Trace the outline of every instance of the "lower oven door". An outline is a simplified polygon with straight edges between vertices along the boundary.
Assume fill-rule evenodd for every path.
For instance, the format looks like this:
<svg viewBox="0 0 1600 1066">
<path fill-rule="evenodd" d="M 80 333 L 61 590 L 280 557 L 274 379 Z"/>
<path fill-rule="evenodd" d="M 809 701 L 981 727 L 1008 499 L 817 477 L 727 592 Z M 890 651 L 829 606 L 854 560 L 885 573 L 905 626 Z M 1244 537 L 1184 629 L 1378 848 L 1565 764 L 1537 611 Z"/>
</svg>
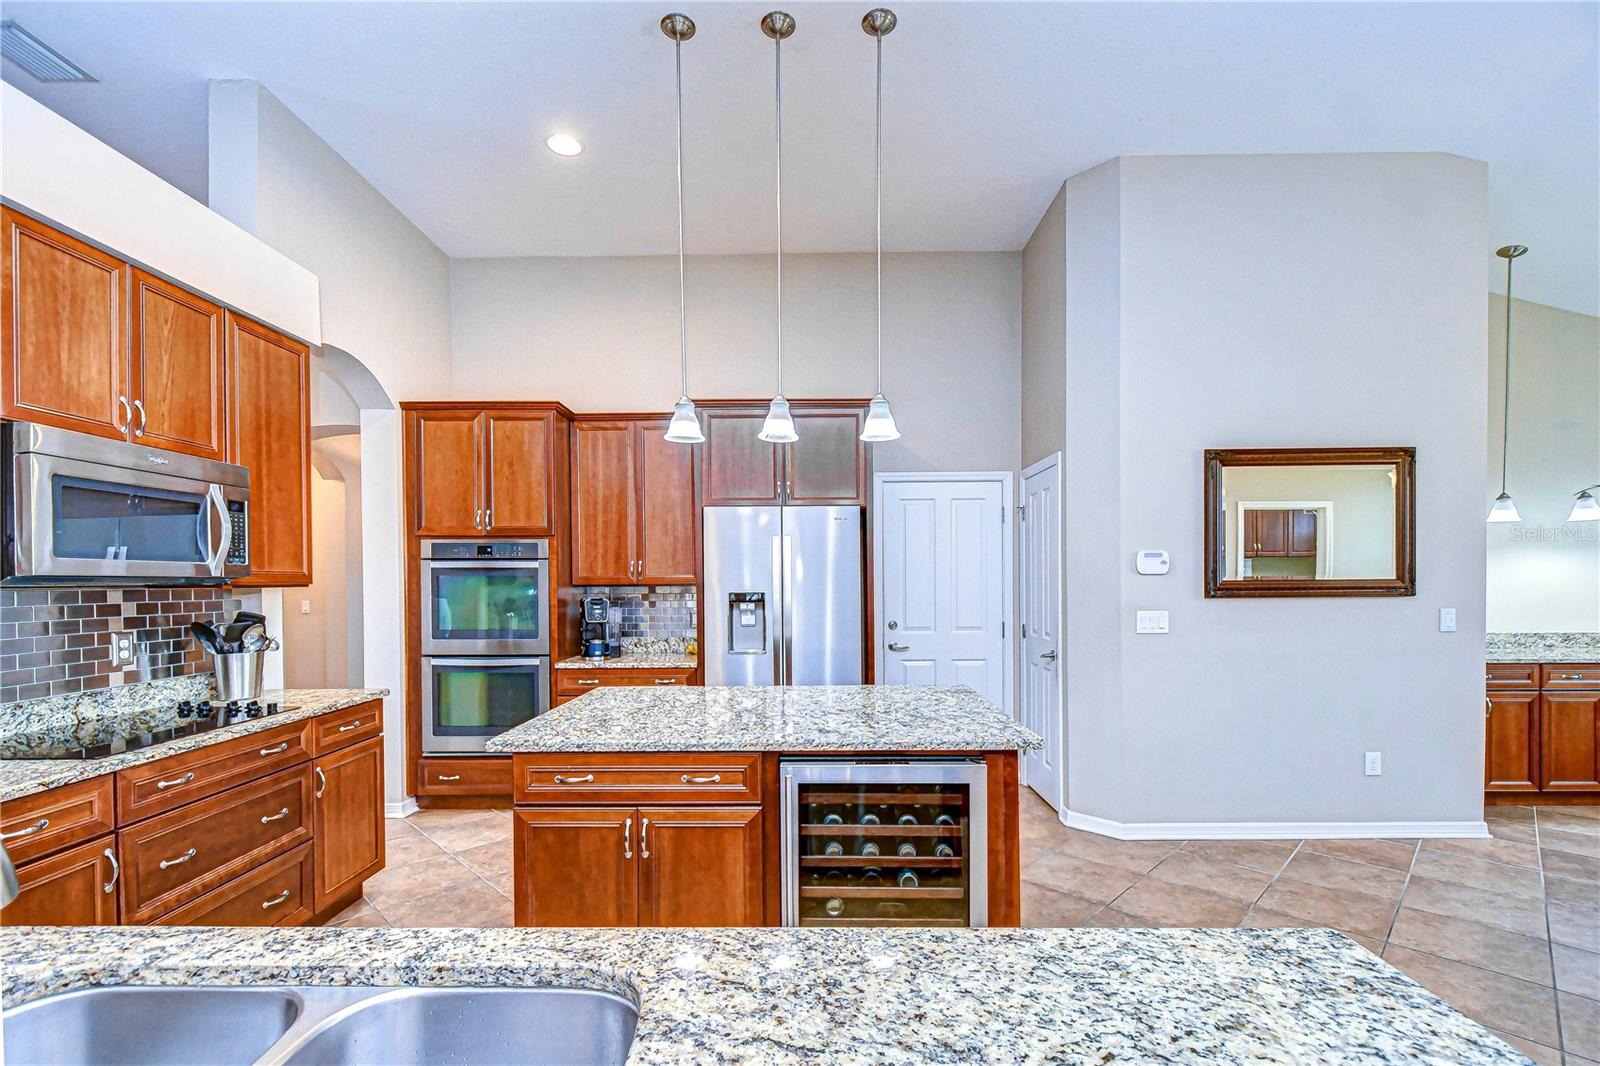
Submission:
<svg viewBox="0 0 1600 1066">
<path fill-rule="evenodd" d="M 482 752 L 487 739 L 545 712 L 549 705 L 549 659 L 541 657 L 426 657 L 422 659 L 422 746 L 425 754 Z"/>
</svg>

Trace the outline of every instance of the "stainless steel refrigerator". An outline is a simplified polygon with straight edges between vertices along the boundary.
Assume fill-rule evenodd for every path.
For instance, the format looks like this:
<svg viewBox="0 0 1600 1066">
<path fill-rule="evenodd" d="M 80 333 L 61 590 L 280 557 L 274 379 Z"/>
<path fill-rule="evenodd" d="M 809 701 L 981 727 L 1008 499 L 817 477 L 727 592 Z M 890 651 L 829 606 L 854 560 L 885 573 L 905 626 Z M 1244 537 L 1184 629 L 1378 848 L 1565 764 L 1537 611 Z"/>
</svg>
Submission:
<svg viewBox="0 0 1600 1066">
<path fill-rule="evenodd" d="M 861 509 L 847 506 L 706 507 L 703 511 L 704 567 L 704 643 L 701 653 L 706 685 L 860 685 L 864 674 L 864 583 Z"/>
</svg>

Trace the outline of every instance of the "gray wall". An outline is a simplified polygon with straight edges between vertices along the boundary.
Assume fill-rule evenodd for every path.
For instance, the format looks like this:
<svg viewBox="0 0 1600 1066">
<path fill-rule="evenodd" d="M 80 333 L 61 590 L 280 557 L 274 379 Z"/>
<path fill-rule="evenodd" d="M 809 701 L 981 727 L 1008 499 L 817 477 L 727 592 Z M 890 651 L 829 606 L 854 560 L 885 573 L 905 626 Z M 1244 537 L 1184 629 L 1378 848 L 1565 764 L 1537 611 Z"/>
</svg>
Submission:
<svg viewBox="0 0 1600 1066">
<path fill-rule="evenodd" d="M 560 400 L 577 411 L 668 411 L 679 394 L 677 267 L 675 256 L 571 259 L 470 259 L 453 261 L 454 394 L 463 399 L 509 396 Z M 1015 469 L 1018 463 L 1021 256 L 1017 253 L 886 254 L 884 269 L 884 385 L 903 435 L 898 442 L 874 445 L 878 470 Z M 874 391 L 874 265 L 870 255 L 796 255 L 785 257 L 785 391 L 790 397 L 867 396 Z M 690 256 L 688 274 L 689 392 L 703 398 L 769 398 L 776 386 L 775 275 L 771 256 Z"/>
<path fill-rule="evenodd" d="M 1066 240 L 1065 217 L 1066 187 L 1065 182 L 1047 209 L 1022 252 L 1021 466 L 1026 467 L 1061 449 L 1065 435 L 1066 305 Z"/>
</svg>

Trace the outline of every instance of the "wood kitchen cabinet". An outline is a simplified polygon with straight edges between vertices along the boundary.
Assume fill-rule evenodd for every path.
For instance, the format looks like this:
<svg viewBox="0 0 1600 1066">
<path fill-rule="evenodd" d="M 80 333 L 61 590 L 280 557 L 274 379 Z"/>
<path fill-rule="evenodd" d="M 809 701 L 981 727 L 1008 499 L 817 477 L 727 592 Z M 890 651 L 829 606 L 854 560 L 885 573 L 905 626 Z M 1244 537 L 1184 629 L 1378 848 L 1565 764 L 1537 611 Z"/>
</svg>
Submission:
<svg viewBox="0 0 1600 1066">
<path fill-rule="evenodd" d="M 572 469 L 573 581 L 577 585 L 692 584 L 697 580 L 693 448 L 664 440 L 667 420 L 577 419 L 573 426 Z"/>
<path fill-rule="evenodd" d="M 1279 509 L 1251 509 L 1244 512 L 1244 553 L 1246 557 L 1314 557 L 1316 553 L 1317 519 L 1314 511 Z"/>
<path fill-rule="evenodd" d="M 761 808 L 640 808 L 639 895 L 639 924 L 646 926 L 754 926 L 762 924 Z"/>
<path fill-rule="evenodd" d="M 1542 725 L 1541 786 L 1546 791 L 1600 791 L 1600 691 L 1580 692 L 1551 691 L 1547 690 L 1540 696 Z"/>
<path fill-rule="evenodd" d="M 312 581 L 310 444 L 310 352 L 308 346 L 258 323 L 230 312 L 226 315 L 229 443 L 229 461 L 249 467 L 251 473 L 248 533 L 251 575 L 233 583 L 237 586 L 304 586 Z"/>
<path fill-rule="evenodd" d="M 17 866 L 20 895 L 0 911 L 0 925 L 116 925 L 118 918 L 116 886 L 118 879 L 115 837 L 107 835 L 50 856 Z"/>
<path fill-rule="evenodd" d="M 1600 664 L 1545 663 L 1488 663 L 1486 670 L 1486 744 L 1485 791 L 1488 802 L 1538 803 L 1540 796 L 1556 802 L 1589 802 L 1600 798 Z"/>
<path fill-rule="evenodd" d="M 565 462 L 564 419 L 553 405 L 507 406 L 408 404 L 408 489 L 415 494 L 415 533 L 425 536 L 545 536 L 554 532 L 554 502 L 557 497 L 556 465 Z"/>
<path fill-rule="evenodd" d="M 315 892 L 313 911 L 322 912 L 384 867 L 385 858 L 385 832 L 383 808 L 383 741 L 379 736 L 318 757 L 313 764 L 315 811 L 313 839 Z"/>
<path fill-rule="evenodd" d="M 1536 692 L 1491 692 L 1486 698 L 1486 747 L 1485 790 L 1501 792 L 1535 791 L 1540 788 L 1539 764 L 1540 748 L 1540 695 Z"/>
<path fill-rule="evenodd" d="M 224 313 L 221 307 L 144 271 L 132 270 L 131 356 L 132 436 L 138 443 L 224 461 L 227 450 L 225 383 Z M 288 413 L 300 413 L 291 406 Z"/>
<path fill-rule="evenodd" d="M 862 406 L 790 401 L 799 441 L 791 444 L 769 444 L 758 439 L 765 415 L 765 407 L 707 408 L 703 414 L 706 437 L 701 460 L 704 483 L 702 498 L 703 505 L 866 505 L 868 490 L 867 446 L 858 440 L 864 415 Z"/>
<path fill-rule="evenodd" d="M 1294 557 L 1314 557 L 1316 553 L 1317 533 L 1317 515 L 1315 511 L 1305 510 L 1294 510 L 1289 513 L 1289 556 Z"/>
<path fill-rule="evenodd" d="M 636 926 L 638 911 L 638 879 L 633 846 L 636 819 L 633 808 L 564 808 L 544 810 L 520 810 L 516 812 L 513 874 L 524 890 L 516 893 L 516 924 L 527 926 Z"/>
</svg>

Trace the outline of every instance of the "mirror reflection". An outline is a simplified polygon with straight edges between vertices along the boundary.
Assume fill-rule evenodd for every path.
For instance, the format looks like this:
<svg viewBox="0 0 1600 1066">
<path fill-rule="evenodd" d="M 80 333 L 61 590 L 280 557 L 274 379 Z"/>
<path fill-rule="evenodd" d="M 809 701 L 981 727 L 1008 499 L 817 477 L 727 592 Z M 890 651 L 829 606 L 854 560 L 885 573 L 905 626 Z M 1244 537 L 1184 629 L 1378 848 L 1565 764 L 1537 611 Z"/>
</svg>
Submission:
<svg viewBox="0 0 1600 1066">
<path fill-rule="evenodd" d="M 1221 473 L 1221 502 L 1226 531 L 1222 543 L 1224 581 L 1247 581 L 1267 579 L 1315 580 L 1395 579 L 1397 464 L 1382 464 L 1223 466 Z"/>
</svg>

